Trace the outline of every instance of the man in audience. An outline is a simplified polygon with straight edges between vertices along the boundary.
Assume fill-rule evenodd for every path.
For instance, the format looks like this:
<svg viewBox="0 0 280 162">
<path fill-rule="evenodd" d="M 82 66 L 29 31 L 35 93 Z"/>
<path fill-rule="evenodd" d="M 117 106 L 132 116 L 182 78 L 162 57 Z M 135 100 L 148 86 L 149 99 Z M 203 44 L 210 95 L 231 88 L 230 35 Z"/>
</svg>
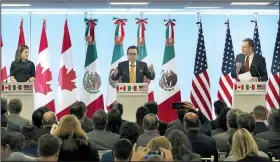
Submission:
<svg viewBox="0 0 280 162">
<path fill-rule="evenodd" d="M 116 102 L 110 105 L 110 110 L 116 108 L 118 110 L 119 110 L 121 117 L 122 118 L 123 112 L 123 105 L 120 103 Z M 122 123 L 123 124 L 125 122 L 129 122 L 126 120 L 122 119 Z"/>
<path fill-rule="evenodd" d="M 261 151 L 265 153 L 268 153 L 268 149 L 269 143 L 268 141 L 254 136 L 253 134 L 255 127 L 255 121 L 252 115 L 248 113 L 244 113 L 246 112 L 242 113 L 241 113 L 237 120 L 238 127 L 239 129 L 243 128 L 247 129 L 251 134 L 252 132 L 252 134 L 254 138 L 256 143 L 257 143 L 259 151 Z"/>
<path fill-rule="evenodd" d="M 222 100 L 218 100 L 214 102 L 214 109 L 216 117 L 216 119 L 211 121 L 210 121 L 212 128 L 212 130 L 214 130 L 218 128 L 217 125 L 217 119 L 220 113 L 223 108 L 227 107 L 227 104 Z"/>
<path fill-rule="evenodd" d="M 97 110 L 93 115 L 93 119 L 94 127 L 93 131 L 92 131 L 87 134 L 90 142 L 92 144 L 96 147 L 97 150 L 112 150 L 112 149 L 114 145 L 118 140 L 119 139 L 119 135 L 105 130 L 106 126 L 107 119 L 107 115 L 104 110 Z"/>
<path fill-rule="evenodd" d="M 144 134 L 140 135 L 137 141 L 137 147 L 141 146 L 144 147 L 148 144 L 149 141 L 155 137 L 159 136 L 156 131 L 158 127 L 159 123 L 156 115 L 151 113 L 150 113 L 146 115 L 143 120 L 143 124 Z"/>
<path fill-rule="evenodd" d="M 149 111 L 149 113 L 154 113 L 152 114 L 157 115 L 158 111 L 158 104 L 154 101 L 152 101 L 147 103 L 143 106 L 147 107 L 147 108 Z M 157 129 L 159 132 L 162 137 L 164 135 L 167 128 L 167 123 L 164 122 L 160 120 L 157 121 L 159 121 L 159 125 Z"/>
<path fill-rule="evenodd" d="M 193 112 L 189 112 L 185 114 L 184 119 L 185 128 L 187 131 L 187 135 L 193 149 L 194 153 L 200 154 L 202 158 L 203 157 L 211 157 L 212 155 L 216 157 L 215 158 L 216 160 L 218 157 L 217 151 L 216 148 L 216 144 L 214 139 L 200 132 L 200 126 L 199 128 L 200 122 L 199 118 L 197 114 Z"/>
<path fill-rule="evenodd" d="M 22 110 L 22 102 L 18 99 L 13 99 L 9 102 L 8 109 L 10 113 L 7 117 L 9 121 L 20 126 L 21 127 L 25 126 L 30 124 L 30 121 L 29 120 L 24 118 L 20 116 L 20 114 Z"/>
<path fill-rule="evenodd" d="M 43 119 L 43 115 L 47 112 L 51 111 L 49 107 L 45 106 L 41 106 L 43 107 L 39 107 L 38 109 L 33 112 L 32 117 L 32 123 L 34 127 L 35 125 L 36 129 L 36 130 L 41 128 L 43 125 L 42 121 Z"/>
<path fill-rule="evenodd" d="M 56 137 L 49 134 L 46 134 L 41 137 L 38 142 L 38 153 L 41 159 L 41 161 L 57 161 L 58 159 L 60 149 L 61 145 L 61 141 Z"/>
<path fill-rule="evenodd" d="M 266 119 L 266 110 L 264 106 L 258 105 L 260 106 L 256 106 L 253 111 L 253 116 L 255 120 L 256 126 L 254 132 L 254 134 L 256 134 L 267 131 L 269 130 L 265 123 L 264 122 Z"/>
<path fill-rule="evenodd" d="M 47 134 L 50 134 L 51 129 L 54 123 L 56 125 L 58 124 L 57 120 L 56 115 L 54 112 L 50 111 L 45 113 L 44 112 L 43 118 L 43 122 L 42 120 L 43 126 L 40 130 L 40 136 Z"/>
<path fill-rule="evenodd" d="M 8 121 L 5 115 L 3 114 L 1 114 L 1 137 L 2 137 L 10 133 L 10 130 L 9 132 L 7 128 L 8 126 Z"/>
<path fill-rule="evenodd" d="M 114 145 L 113 149 L 114 161 L 130 161 L 130 159 L 132 155 L 132 147 L 133 147 L 130 141 L 126 139 L 121 139 Z"/>
<path fill-rule="evenodd" d="M 259 138 L 261 138 L 269 141 L 269 146 L 268 151 L 273 153 L 277 158 L 280 158 L 280 110 L 278 109 L 272 108 L 274 109 L 271 109 L 268 115 L 268 123 L 271 129 L 270 130 L 256 135 Z"/>
<path fill-rule="evenodd" d="M 92 131 L 93 129 L 93 120 L 87 117 L 86 116 L 87 109 L 85 103 L 81 101 L 78 101 L 76 102 L 70 106 L 70 114 L 72 114 L 76 116 L 80 122 L 83 130 L 87 133 Z"/>
<path fill-rule="evenodd" d="M 229 141 L 228 143 L 230 137 L 235 133 L 238 128 L 237 124 L 237 120 L 239 116 L 242 112 L 240 109 L 231 109 L 227 114 L 227 128 L 228 128 L 227 132 L 221 133 L 213 136 L 214 139 L 216 143 L 217 149 L 221 152 L 229 152 L 229 146 L 230 148 Z"/>
<path fill-rule="evenodd" d="M 171 127 L 167 129 L 164 136 L 166 137 L 174 130 L 179 130 L 185 133 L 186 134 L 184 123 L 183 121 L 185 113 L 186 113 L 186 109 L 178 109 L 177 112 L 178 120 L 181 122 L 178 124 L 176 124 Z"/>
</svg>

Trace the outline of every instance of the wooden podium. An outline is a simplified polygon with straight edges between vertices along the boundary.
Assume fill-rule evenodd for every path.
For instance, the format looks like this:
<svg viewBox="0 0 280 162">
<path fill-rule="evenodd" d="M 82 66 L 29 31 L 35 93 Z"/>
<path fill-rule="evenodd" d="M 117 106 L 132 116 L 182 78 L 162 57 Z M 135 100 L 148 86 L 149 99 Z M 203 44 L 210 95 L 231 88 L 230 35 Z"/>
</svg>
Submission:
<svg viewBox="0 0 280 162">
<path fill-rule="evenodd" d="M 136 112 L 138 108 L 148 102 L 148 84 L 146 83 L 117 83 L 116 89 L 117 97 L 117 101 L 122 104 L 123 104 L 123 113 L 122 118 L 129 121 L 134 122 L 136 121 Z"/>
<path fill-rule="evenodd" d="M 252 112 L 255 107 L 259 105 L 265 106 L 266 86 L 266 82 L 236 82 L 234 86 L 234 93 L 233 104 L 233 108 L 238 108 L 244 112 L 248 112 L 248 113 Z"/>
<path fill-rule="evenodd" d="M 1 97 L 6 98 L 8 102 L 12 99 L 20 99 L 23 105 L 22 112 L 21 110 L 20 116 L 21 116 L 31 121 L 32 117 L 32 114 L 34 110 L 34 106 L 33 87 L 33 83 L 2 83 L 1 96 Z"/>
</svg>

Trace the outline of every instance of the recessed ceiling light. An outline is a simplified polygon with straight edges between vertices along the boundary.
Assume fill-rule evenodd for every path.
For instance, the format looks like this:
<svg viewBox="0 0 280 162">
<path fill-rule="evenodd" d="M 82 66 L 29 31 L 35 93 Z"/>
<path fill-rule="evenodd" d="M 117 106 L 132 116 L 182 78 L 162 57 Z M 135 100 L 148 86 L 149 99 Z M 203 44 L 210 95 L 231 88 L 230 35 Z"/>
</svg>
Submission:
<svg viewBox="0 0 280 162">
<path fill-rule="evenodd" d="M 213 9 L 222 8 L 220 7 L 190 7 L 186 6 L 185 8 L 194 9 Z"/>
<path fill-rule="evenodd" d="M 111 5 L 146 5 L 149 3 L 147 2 L 110 2 Z"/>
<path fill-rule="evenodd" d="M 267 2 L 232 2 L 231 5 L 268 5 L 271 3 Z"/>
<path fill-rule="evenodd" d="M 0 5 L 3 7 L 29 7 L 33 5 L 29 4 L 7 4 L 5 3 Z"/>
</svg>

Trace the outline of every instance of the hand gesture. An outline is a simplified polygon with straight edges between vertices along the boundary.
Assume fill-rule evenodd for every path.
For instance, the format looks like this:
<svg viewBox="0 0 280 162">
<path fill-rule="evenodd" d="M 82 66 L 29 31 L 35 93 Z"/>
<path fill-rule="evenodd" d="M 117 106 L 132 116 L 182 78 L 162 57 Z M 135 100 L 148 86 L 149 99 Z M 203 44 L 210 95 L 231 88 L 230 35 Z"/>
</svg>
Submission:
<svg viewBox="0 0 280 162">
<path fill-rule="evenodd" d="M 237 62 L 236 65 L 236 73 L 239 74 L 240 72 L 241 67 L 241 63 L 239 62 Z"/>
<path fill-rule="evenodd" d="M 114 70 L 114 72 L 113 73 L 115 77 L 118 73 L 118 68 L 117 66 Z"/>
<path fill-rule="evenodd" d="M 151 74 L 152 72 L 153 74 L 154 69 L 153 64 L 152 64 L 148 67 Z"/>
<path fill-rule="evenodd" d="M 160 147 L 159 150 L 160 150 L 162 155 L 163 155 L 164 159 L 164 161 L 173 161 L 173 156 L 170 150 L 168 150 L 164 148 Z"/>
<path fill-rule="evenodd" d="M 141 146 L 137 148 L 137 151 L 136 148 L 136 144 L 134 144 L 133 149 L 133 151 L 131 161 L 145 161 L 145 157 L 150 151 L 151 150 L 145 147 L 141 147 Z"/>
</svg>

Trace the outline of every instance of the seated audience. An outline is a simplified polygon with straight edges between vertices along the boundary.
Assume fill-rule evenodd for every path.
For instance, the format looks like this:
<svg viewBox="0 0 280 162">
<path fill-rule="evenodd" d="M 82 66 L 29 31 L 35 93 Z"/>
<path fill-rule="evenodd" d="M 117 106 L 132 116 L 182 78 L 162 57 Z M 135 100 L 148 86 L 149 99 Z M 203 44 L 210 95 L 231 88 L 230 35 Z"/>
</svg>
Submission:
<svg viewBox="0 0 280 162">
<path fill-rule="evenodd" d="M 224 108 L 223 108 L 218 117 L 216 121 L 216 123 L 217 129 L 211 131 L 211 136 L 213 136 L 217 134 L 222 133 L 227 131 L 227 123 L 226 125 L 227 118 L 227 114 L 230 109 L 231 108 L 226 108 L 228 107 Z"/>
<path fill-rule="evenodd" d="M 227 104 L 222 100 L 218 100 L 214 102 L 214 110 L 216 117 L 216 119 L 211 121 L 210 121 L 212 129 L 213 130 L 217 129 L 218 127 L 219 129 L 217 122 L 219 121 L 217 121 L 221 111 L 222 111 L 222 109 L 227 107 Z"/>
<path fill-rule="evenodd" d="M 9 132 L 7 128 L 8 126 L 8 121 L 7 117 L 3 114 L 1 114 L 1 137 L 2 137 L 10 133 L 10 130 Z"/>
<path fill-rule="evenodd" d="M 143 106 L 147 107 L 147 108 L 149 112 L 150 113 L 154 113 L 152 114 L 157 115 L 158 113 L 158 104 L 154 101 L 152 101 L 147 103 Z M 167 123 L 163 122 L 165 121 L 157 120 L 159 121 L 159 125 L 157 129 L 159 132 L 162 137 L 164 135 L 167 128 Z"/>
<path fill-rule="evenodd" d="M 130 161 L 132 154 L 132 145 L 130 141 L 126 139 L 121 139 L 114 145 L 113 149 L 114 161 Z"/>
<path fill-rule="evenodd" d="M 232 141 L 232 145 L 231 154 L 233 154 L 229 156 L 223 161 L 269 161 L 268 156 L 262 152 L 258 151 L 258 147 L 251 133 L 246 129 L 245 128 L 241 128 L 234 133 Z"/>
<path fill-rule="evenodd" d="M 141 146 L 145 147 L 148 143 L 149 141 L 155 137 L 159 136 L 156 131 L 158 131 L 157 130 L 159 123 L 156 115 L 150 113 L 146 115 L 143 120 L 143 125 L 144 133 L 141 135 L 139 137 L 137 141 L 137 147 Z"/>
<path fill-rule="evenodd" d="M 91 144 L 93 144 L 97 149 L 98 150 L 112 150 L 112 149 L 114 145 L 118 140 L 120 135 L 106 131 L 107 115 L 104 110 L 97 110 L 93 115 L 93 119 L 94 127 L 93 131 L 89 132 L 87 135 Z"/>
<path fill-rule="evenodd" d="M 241 113 L 239 117 L 238 118 L 237 122 L 238 126 L 239 129 L 244 128 L 248 130 L 249 132 L 253 134 L 255 128 L 255 121 L 252 115 L 248 113 Z M 256 137 L 253 135 L 253 137 L 255 141 L 258 146 L 258 149 L 263 152 L 268 153 L 268 150 L 269 142 L 266 140 Z"/>
<path fill-rule="evenodd" d="M 190 143 L 187 137 L 183 132 L 178 130 L 174 130 L 167 137 L 172 146 L 172 150 L 173 159 L 176 161 L 201 161 L 201 156 L 192 152 L 192 148 Z"/>
<path fill-rule="evenodd" d="M 76 116 L 72 115 L 66 115 L 61 118 L 61 119 L 56 129 L 54 130 L 53 135 L 61 139 L 62 142 L 59 154 L 58 161 L 99 161 L 99 155 L 97 149 L 93 146 L 95 145 L 91 145 L 85 132 L 82 130 L 81 125 Z"/>
<path fill-rule="evenodd" d="M 44 125 L 43 124 L 42 122 L 44 113 L 51 111 L 47 106 L 43 106 L 39 108 L 33 112 L 32 117 L 32 125 L 36 127 L 36 128 L 40 128 Z"/>
<path fill-rule="evenodd" d="M 72 114 L 76 116 L 80 122 L 81 124 L 82 129 L 87 133 L 92 131 L 93 129 L 93 120 L 89 118 L 86 116 L 87 112 L 87 108 L 84 102 L 80 101 L 78 101 L 76 102 L 70 106 L 70 114 Z"/>
<path fill-rule="evenodd" d="M 264 122 L 266 119 L 266 111 L 267 111 L 265 107 L 260 105 L 258 106 L 256 106 L 253 111 L 253 116 L 255 120 L 256 126 L 254 132 L 255 135 L 259 133 L 261 133 L 269 130 L 265 123 Z"/>
<path fill-rule="evenodd" d="M 177 110 L 177 114 L 178 120 L 181 122 L 177 124 L 175 124 L 171 127 L 169 127 L 166 131 L 164 136 L 167 137 L 171 132 L 175 130 L 179 130 L 185 133 L 186 134 L 187 134 L 185 129 L 184 122 L 183 123 L 184 116 L 187 110 L 188 109 L 179 109 Z"/>
<path fill-rule="evenodd" d="M 154 152 L 155 151 L 160 151 L 160 148 L 163 148 L 171 151 L 172 150 L 172 146 L 171 144 L 166 137 L 162 136 L 158 136 L 160 137 L 155 137 L 149 141 L 148 145 L 147 143 L 147 148 Z"/>
<path fill-rule="evenodd" d="M 151 149 L 147 148 L 138 147 L 137 150 L 134 144 L 133 151 L 131 161 L 173 161 L 173 157 L 171 151 L 168 149 L 167 149 L 160 147 L 159 148 L 157 152 L 160 152 L 160 154 L 150 154 Z"/>
<path fill-rule="evenodd" d="M 113 109 L 109 111 L 107 115 L 107 120 L 106 131 L 108 131 L 112 133 L 119 134 L 119 130 L 121 126 L 122 122 L 120 113 L 117 109 Z"/>
<path fill-rule="evenodd" d="M 38 142 L 40 135 L 36 130 L 35 132 L 35 127 L 31 125 L 30 125 L 22 128 L 22 135 L 24 136 L 24 140 L 23 145 L 24 145 L 23 149 L 23 153 L 26 155 L 34 157 L 39 157 L 37 152 L 38 146 Z"/>
<path fill-rule="evenodd" d="M 115 102 L 114 103 L 110 105 L 110 110 L 116 108 L 118 110 L 119 110 L 121 117 L 122 118 L 123 112 L 123 105 L 121 103 Z M 122 119 L 122 123 L 123 124 L 125 122 L 129 122 L 126 120 Z"/>
<path fill-rule="evenodd" d="M 30 124 L 30 121 L 29 120 L 24 118 L 20 116 L 20 114 L 22 110 L 22 102 L 18 99 L 13 99 L 9 102 L 8 109 L 8 110 L 10 114 L 8 116 L 7 114 L 8 121 L 9 121 L 15 124 L 20 126 L 21 127 L 25 126 Z"/>
<path fill-rule="evenodd" d="M 21 130 L 20 126 L 9 121 L 8 120 L 7 130 L 11 132 L 21 132 Z M 8 115 L 7 104 L 7 100 L 5 98 L 1 98 L 1 116 L 2 114 L 4 115 Z"/>
<path fill-rule="evenodd" d="M 280 158 L 280 110 L 278 109 L 272 108 L 274 109 L 271 109 L 268 115 L 268 122 L 270 129 L 271 130 L 261 133 L 257 134 L 256 137 L 264 139 L 269 141 L 269 146 L 268 151 L 273 153 L 273 156 L 277 158 Z"/>
<path fill-rule="evenodd" d="M 57 125 L 58 121 L 57 123 L 57 119 L 55 113 L 51 111 L 44 113 L 43 118 L 43 122 L 42 120 L 43 126 L 42 128 L 41 126 L 40 132 L 40 136 L 47 134 L 50 134 L 51 129 L 54 124 Z"/>
<path fill-rule="evenodd" d="M 136 123 L 138 126 L 140 130 L 140 134 L 143 134 L 144 132 L 142 125 L 143 124 L 143 120 L 144 116 L 148 114 L 149 112 L 149 110 L 144 106 L 142 106 L 138 108 L 136 112 Z"/>
<path fill-rule="evenodd" d="M 61 141 L 56 137 L 52 135 L 48 134 L 41 136 L 38 143 L 38 153 L 41 159 L 39 160 L 44 161 L 57 161 L 59 156 L 59 153 L 61 145 Z"/>
<path fill-rule="evenodd" d="M 217 150 L 219 150 L 221 152 L 229 152 L 230 150 L 230 146 L 228 142 L 231 135 L 232 136 L 238 128 L 237 124 L 237 120 L 239 116 L 242 112 L 240 109 L 232 109 L 230 110 L 229 110 L 226 117 L 227 119 L 226 123 L 227 127 L 227 131 L 226 132 L 215 135 L 213 137 L 216 143 Z"/>
</svg>

